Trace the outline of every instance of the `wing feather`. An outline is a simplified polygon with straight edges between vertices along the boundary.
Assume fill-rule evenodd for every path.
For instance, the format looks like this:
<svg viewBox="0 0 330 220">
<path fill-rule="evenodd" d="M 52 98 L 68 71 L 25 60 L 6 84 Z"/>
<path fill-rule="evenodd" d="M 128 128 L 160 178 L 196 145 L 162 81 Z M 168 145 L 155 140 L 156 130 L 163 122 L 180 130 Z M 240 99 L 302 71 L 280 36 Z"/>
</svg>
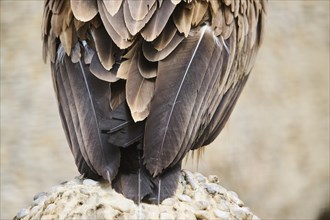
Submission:
<svg viewBox="0 0 330 220">
<path fill-rule="evenodd" d="M 79 144 L 79 147 L 86 162 L 90 160 L 89 166 L 91 169 L 96 171 L 96 173 L 106 179 L 110 176 L 110 178 L 114 178 L 118 170 L 120 157 L 118 148 L 112 147 L 106 147 L 107 137 L 102 135 L 100 125 L 102 120 L 110 117 L 111 112 L 108 97 L 110 87 L 108 83 L 97 79 L 89 72 L 89 68 L 81 61 L 77 63 L 72 63 L 70 58 L 66 55 L 64 55 L 63 60 L 56 63 L 57 67 L 59 71 L 55 73 L 65 77 L 62 81 L 66 89 L 64 93 L 69 94 L 68 99 L 69 106 L 64 106 L 64 103 L 61 103 L 63 108 L 71 108 L 71 113 L 76 119 L 76 123 L 74 123 L 75 132 L 81 133 L 81 140 Z M 80 98 L 84 96 L 84 100 Z"/>
<path fill-rule="evenodd" d="M 137 21 L 141 21 L 142 20 L 146 17 L 150 10 L 155 4 L 156 6 L 156 0 L 127 0 L 129 11 L 131 16 L 133 20 Z"/>
<path fill-rule="evenodd" d="M 153 42 L 154 48 L 159 51 L 160 51 L 166 48 L 170 42 L 171 42 L 175 35 L 177 31 L 177 30 L 172 20 L 169 20 L 164 29 L 160 35 L 160 36 L 156 38 Z"/>
<path fill-rule="evenodd" d="M 198 91 L 201 85 L 201 80 L 207 69 L 210 58 L 212 54 L 212 48 L 217 44 L 214 40 L 213 35 L 206 26 L 195 36 L 184 40 L 174 52 L 172 56 L 159 63 L 159 70 L 156 83 L 156 88 L 154 97 L 151 103 L 150 114 L 147 120 L 146 127 L 144 152 L 146 167 L 154 176 L 160 173 L 171 164 L 181 147 L 187 147 L 182 145 L 185 132 L 187 126 L 194 106 Z M 179 58 L 181 62 L 176 62 Z"/>
<path fill-rule="evenodd" d="M 213 53 L 208 64 L 208 68 L 203 77 L 203 80 L 196 99 L 193 111 L 192 112 L 182 146 L 188 146 L 186 147 L 182 147 L 173 161 L 172 164 L 175 164 L 182 160 L 183 158 L 190 149 L 195 147 L 196 141 L 204 132 L 205 127 L 206 127 L 211 119 L 211 115 L 214 113 L 214 109 L 212 109 L 212 105 L 217 105 L 222 96 L 221 89 L 219 85 L 220 80 L 224 73 L 225 66 L 221 65 L 228 59 L 228 54 L 224 53 L 223 45 L 219 45 L 213 49 Z"/>
<path fill-rule="evenodd" d="M 76 19 L 86 22 L 91 20 L 91 19 L 95 17 L 98 12 L 97 8 L 97 4 L 95 0 L 70 0 L 72 11 Z"/>
<path fill-rule="evenodd" d="M 164 1 L 162 5 L 156 11 L 151 19 L 145 27 L 141 30 L 141 34 L 146 41 L 152 41 L 158 37 L 164 28 L 170 17 L 175 8 L 176 5 L 174 4 L 170 1 Z"/>
<path fill-rule="evenodd" d="M 102 80 L 109 82 L 115 82 L 120 79 L 116 77 L 116 73 L 112 72 L 114 71 L 109 71 L 105 69 L 101 63 L 97 54 L 94 54 L 94 55 L 91 62 L 90 66 L 90 70 L 93 75 Z"/>
<path fill-rule="evenodd" d="M 94 41 L 96 50 L 99 58 L 103 66 L 106 70 L 110 70 L 113 66 L 114 65 L 116 60 L 115 53 L 119 54 L 119 48 L 114 44 L 106 31 L 103 27 L 101 27 L 96 29 L 92 28 L 92 34 Z"/>
<path fill-rule="evenodd" d="M 70 106 L 68 100 L 73 100 L 71 89 L 67 87 L 62 77 L 62 73 L 66 78 L 65 68 L 61 70 L 57 69 L 56 71 L 53 63 L 51 67 L 55 91 L 58 101 L 58 105 L 62 123 L 68 143 L 72 153 L 74 156 L 76 164 L 80 173 L 93 174 L 93 176 L 97 175 L 90 162 L 84 149 L 84 147 L 80 148 L 80 146 L 84 146 L 82 139 L 81 131 L 79 128 L 77 116 L 74 112 L 75 112 L 75 106 L 73 102 Z"/>
<path fill-rule="evenodd" d="M 132 116 L 135 122 L 144 120 L 149 114 L 149 110 L 150 102 L 153 96 L 155 83 L 156 80 L 143 78 L 139 71 L 138 66 L 138 55 L 134 55 L 137 56 L 133 58 L 128 74 L 126 86 L 126 90 L 127 102 L 129 107 L 131 111 Z"/>
<path fill-rule="evenodd" d="M 139 20 L 134 20 L 134 18 L 132 18 L 128 3 L 126 0 L 124 3 L 123 9 L 124 11 L 124 17 L 125 23 L 129 31 L 133 36 L 137 34 L 149 21 L 155 12 L 157 8 L 157 4 L 153 4 L 151 8 L 143 19 Z"/>
<path fill-rule="evenodd" d="M 183 33 L 185 37 L 187 37 L 190 31 L 192 23 L 193 15 L 193 10 L 191 5 L 189 4 L 180 4 L 176 9 L 173 14 L 173 19 L 175 26 L 176 24 L 177 30 L 181 33 Z"/>
<path fill-rule="evenodd" d="M 107 11 L 109 12 L 111 16 L 114 16 L 119 10 L 122 4 L 122 1 L 124 0 L 103 0 L 103 2 Z"/>
<path fill-rule="evenodd" d="M 156 77 L 158 68 L 158 62 L 151 62 L 146 59 L 143 55 L 144 54 L 140 53 L 138 59 L 137 66 L 140 73 L 142 77 L 146 79 L 150 79 Z"/>
<path fill-rule="evenodd" d="M 101 17 L 104 23 L 104 19 L 105 21 L 106 19 L 111 26 L 122 39 L 126 41 L 129 40 L 131 40 L 133 36 L 130 34 L 126 26 L 124 19 L 123 7 L 122 5 L 116 14 L 112 16 L 106 9 L 104 2 L 98 1 L 98 7 L 103 9 L 103 12 Z"/>
<path fill-rule="evenodd" d="M 175 36 L 172 39 L 168 44 L 163 50 L 159 51 L 154 47 L 152 43 L 147 42 L 143 42 L 142 49 L 143 54 L 147 60 L 151 61 L 149 62 L 154 62 L 163 60 L 164 59 L 175 50 L 178 45 L 183 41 L 184 37 L 185 36 L 183 36 L 177 32 L 176 32 Z"/>
<path fill-rule="evenodd" d="M 191 23 L 191 25 L 195 27 L 199 25 L 206 13 L 208 8 L 208 2 L 198 0 L 200 1 L 195 1 L 193 5 L 193 15 Z"/>
<path fill-rule="evenodd" d="M 104 4 L 103 6 L 102 2 L 98 1 L 98 3 L 99 13 L 104 26 L 111 38 L 120 49 L 125 49 L 131 46 L 134 42 L 133 40 L 124 39 L 121 35 L 117 33 L 117 32 L 112 25 L 108 19 L 108 16 L 112 16 L 106 11 Z"/>
</svg>

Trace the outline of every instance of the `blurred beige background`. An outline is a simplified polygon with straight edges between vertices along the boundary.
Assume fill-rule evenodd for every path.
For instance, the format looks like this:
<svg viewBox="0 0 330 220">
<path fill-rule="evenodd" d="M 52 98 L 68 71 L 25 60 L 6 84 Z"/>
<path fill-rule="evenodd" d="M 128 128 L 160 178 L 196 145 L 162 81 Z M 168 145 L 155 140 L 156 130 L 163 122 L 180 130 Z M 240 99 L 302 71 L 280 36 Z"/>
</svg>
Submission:
<svg viewBox="0 0 330 220">
<path fill-rule="evenodd" d="M 226 188 L 236 191 L 253 212 L 263 219 L 315 219 L 321 209 L 329 205 L 329 1 L 292 1 L 270 0 L 266 37 L 254 70 L 233 114 L 229 123 L 215 143 L 207 147 L 205 155 L 197 167 L 196 162 L 187 161 L 187 167 L 205 174 L 217 174 Z M 20 208 L 27 207 L 37 192 L 50 190 L 52 186 L 72 178 L 78 174 L 62 130 L 51 82 L 49 66 L 42 63 L 41 55 L 41 37 L 40 30 L 43 1 L 13 1 L 1 0 L 1 191 L 1 219 L 12 218 Z"/>
</svg>

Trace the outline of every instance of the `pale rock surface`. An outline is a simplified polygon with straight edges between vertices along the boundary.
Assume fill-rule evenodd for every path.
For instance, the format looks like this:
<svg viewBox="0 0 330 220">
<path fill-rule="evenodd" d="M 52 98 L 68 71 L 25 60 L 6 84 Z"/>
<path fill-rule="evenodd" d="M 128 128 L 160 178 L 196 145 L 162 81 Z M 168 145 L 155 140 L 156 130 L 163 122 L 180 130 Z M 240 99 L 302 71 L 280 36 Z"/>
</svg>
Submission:
<svg viewBox="0 0 330 220">
<path fill-rule="evenodd" d="M 116 192 L 110 187 L 108 183 L 96 181 L 79 177 L 54 187 L 48 192 L 43 192 L 36 194 L 30 207 L 21 209 L 14 218 L 16 220 L 41 219 L 45 220 L 58 219 L 243 219 L 250 220 L 259 218 L 252 213 L 243 203 L 234 191 L 228 191 L 220 185 L 217 177 L 213 176 L 205 177 L 199 173 L 193 173 L 189 171 L 182 171 L 180 178 L 178 189 L 174 197 L 166 199 L 159 205 L 154 205 L 142 203 L 137 205 L 131 200 L 127 199 L 122 195 Z"/>
</svg>

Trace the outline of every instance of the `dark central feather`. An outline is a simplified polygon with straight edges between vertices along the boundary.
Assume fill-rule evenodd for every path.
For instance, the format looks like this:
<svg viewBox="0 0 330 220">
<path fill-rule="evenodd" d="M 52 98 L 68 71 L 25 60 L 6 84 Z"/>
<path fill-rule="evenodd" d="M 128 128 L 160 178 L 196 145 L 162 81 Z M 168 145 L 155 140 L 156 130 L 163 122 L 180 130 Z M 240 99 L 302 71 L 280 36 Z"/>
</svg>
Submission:
<svg viewBox="0 0 330 220">
<path fill-rule="evenodd" d="M 146 128 L 144 152 L 147 169 L 154 175 L 158 175 L 164 169 L 170 165 L 181 148 L 188 147 L 182 145 L 188 125 L 196 100 L 198 93 L 208 88 L 201 88 L 201 84 L 208 68 L 210 58 L 214 49 L 217 45 L 212 33 L 205 27 L 195 36 L 184 40 L 178 48 L 174 51 L 172 56 L 159 63 L 159 72 L 156 83 L 155 98 L 152 100 L 150 114 L 147 120 Z M 176 62 L 180 59 L 180 63 Z"/>
</svg>

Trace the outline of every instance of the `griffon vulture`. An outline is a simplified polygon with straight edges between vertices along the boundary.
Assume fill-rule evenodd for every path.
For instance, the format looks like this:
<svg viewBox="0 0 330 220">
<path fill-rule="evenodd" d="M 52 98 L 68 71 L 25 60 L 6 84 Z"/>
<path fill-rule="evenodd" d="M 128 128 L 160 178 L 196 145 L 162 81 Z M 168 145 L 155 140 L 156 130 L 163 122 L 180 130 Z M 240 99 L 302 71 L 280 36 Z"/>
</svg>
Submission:
<svg viewBox="0 0 330 220">
<path fill-rule="evenodd" d="M 78 169 L 86 177 L 96 179 L 102 178 L 110 182 L 114 189 L 136 202 L 145 201 L 158 203 L 164 199 L 173 195 L 177 187 L 182 160 L 189 151 L 198 149 L 211 143 L 219 134 L 229 117 L 254 65 L 257 52 L 262 40 L 267 0 L 45 0 L 42 29 L 44 60 L 50 59 L 53 82 L 63 127 Z"/>
</svg>

